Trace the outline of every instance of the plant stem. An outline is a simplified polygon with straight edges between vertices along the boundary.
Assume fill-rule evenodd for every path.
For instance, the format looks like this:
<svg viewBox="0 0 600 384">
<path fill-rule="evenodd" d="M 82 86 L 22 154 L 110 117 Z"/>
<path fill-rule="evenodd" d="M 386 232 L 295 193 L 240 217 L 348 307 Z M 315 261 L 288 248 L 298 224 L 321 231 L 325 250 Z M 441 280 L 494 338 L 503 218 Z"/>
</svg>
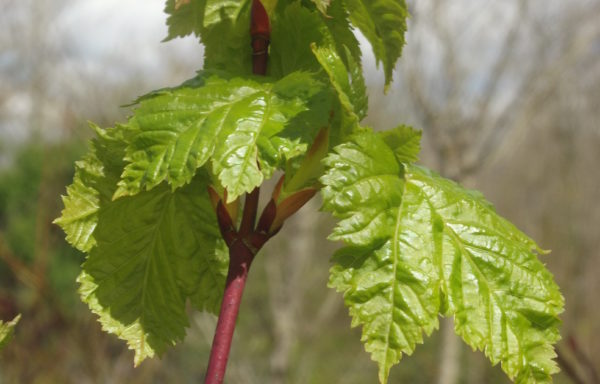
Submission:
<svg viewBox="0 0 600 384">
<path fill-rule="evenodd" d="M 235 240 L 231 245 L 229 249 L 230 261 L 224 294 L 214 338 L 208 367 L 205 380 L 205 384 L 222 384 L 224 377 L 233 335 L 245 284 L 254 255 L 250 249 L 240 240 Z"/>
<path fill-rule="evenodd" d="M 256 219 L 258 207 L 259 196 L 260 192 L 260 188 L 255 188 L 252 192 L 246 195 L 246 199 L 244 205 L 244 210 L 238 233 L 240 238 L 244 238 L 254 231 L 254 227 Z"/>
<path fill-rule="evenodd" d="M 217 216 L 221 233 L 229 248 L 229 266 L 225 289 L 212 347 L 204 384 L 219 384 L 223 382 L 239 309 L 245 285 L 250 267 L 255 255 L 258 251 L 271 236 L 267 231 L 274 218 L 274 212 L 268 211 L 269 215 L 261 214 L 262 228 L 257 231 L 256 223 L 259 195 L 259 188 L 255 188 L 251 193 L 246 194 L 243 214 L 239 229 L 236 231 L 235 224 L 220 200 L 217 205 Z M 260 0 L 253 0 L 252 6 L 250 32 L 253 55 L 253 73 L 259 75 L 265 75 L 268 61 L 268 49 L 270 34 L 270 25 L 268 16 Z"/>
</svg>

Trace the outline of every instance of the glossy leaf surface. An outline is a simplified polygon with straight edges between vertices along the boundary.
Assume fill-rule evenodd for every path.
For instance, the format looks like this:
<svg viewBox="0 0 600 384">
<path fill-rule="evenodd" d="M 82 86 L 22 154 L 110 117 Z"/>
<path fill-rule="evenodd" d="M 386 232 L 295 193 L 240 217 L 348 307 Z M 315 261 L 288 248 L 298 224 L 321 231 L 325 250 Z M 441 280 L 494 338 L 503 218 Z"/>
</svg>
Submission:
<svg viewBox="0 0 600 384">
<path fill-rule="evenodd" d="M 550 375 L 557 371 L 552 344 L 558 340 L 558 317 L 564 303 L 552 277 L 536 256 L 541 252 L 536 243 L 499 215 L 482 196 L 417 165 L 421 133 L 405 125 L 379 134 L 358 125 L 367 113 L 368 102 L 361 61 L 361 51 L 352 27 L 357 27 L 371 44 L 377 61 L 383 64 L 386 86 L 391 83 L 393 70 L 404 46 L 407 12 L 405 0 L 264 0 L 271 30 L 267 78 L 253 76 L 250 25 L 252 0 L 166 0 L 168 39 L 196 34 L 205 47 L 204 72 L 178 87 L 160 89 L 140 98 L 127 123 L 108 130 L 99 129 L 87 155 L 77 163 L 73 184 L 67 188 L 62 216 L 56 220 L 73 246 L 88 254 L 79 279 L 82 298 L 99 317 L 104 329 L 124 339 L 135 352 L 136 364 L 183 339 L 187 325 L 186 302 L 201 310 L 217 312 L 224 284 L 228 254 L 220 235 L 207 190 L 209 186 L 235 207 L 239 196 L 259 186 L 277 170 L 285 171 L 285 181 L 278 192 L 276 226 L 322 187 L 325 208 L 340 220 L 329 238 L 346 243 L 334 256 L 329 285 L 343 294 L 354 326 L 361 325 L 365 348 L 379 365 L 379 380 L 386 383 L 390 368 L 438 327 L 438 315 L 454 316 L 457 333 L 472 347 L 483 351 L 493 364 L 500 363 L 510 378 L 522 383 L 551 382 Z"/>
<path fill-rule="evenodd" d="M 245 192 L 249 192 L 257 186 L 287 159 L 296 156 L 306 150 L 307 143 L 298 142 L 296 133 L 284 129 L 299 123 L 291 121 L 305 110 L 311 97 L 319 92 L 321 86 L 309 74 L 296 73 L 274 83 L 264 83 L 236 78 L 229 80 L 213 76 L 198 81 L 199 85 L 187 85 L 171 90 L 165 90 L 142 100 L 127 128 L 128 145 L 126 159 L 129 163 L 125 168 L 115 196 L 133 195 L 143 190 L 149 190 L 166 179 L 174 188 L 187 184 L 193 177 L 197 169 L 203 165 L 212 157 L 213 171 L 227 190 L 230 202 Z"/>
<path fill-rule="evenodd" d="M 349 142 L 335 147 L 335 153 L 326 158 L 327 173 L 321 178 L 323 185 L 324 207 L 341 219 L 330 238 L 350 244 L 334 256 L 335 265 L 331 271 L 330 285 L 343 293 L 355 325 L 362 324 L 365 347 L 380 366 L 380 381 L 385 383 L 390 366 L 398 362 L 402 353 L 412 353 L 415 344 L 422 341 L 422 332 L 429 333 L 437 324 L 437 314 L 454 315 L 457 333 L 471 346 L 484 351 L 493 364 L 500 362 L 505 372 L 519 383 L 549 382 L 551 374 L 557 371 L 552 344 L 558 340 L 558 314 L 562 311 L 563 300 L 550 274 L 536 257 L 537 245 L 510 223 L 496 214 L 491 205 L 478 193 L 468 190 L 423 168 L 398 161 L 415 157 L 415 149 L 411 143 L 417 134 L 402 128 L 382 135 L 367 130 L 352 137 Z"/>
</svg>

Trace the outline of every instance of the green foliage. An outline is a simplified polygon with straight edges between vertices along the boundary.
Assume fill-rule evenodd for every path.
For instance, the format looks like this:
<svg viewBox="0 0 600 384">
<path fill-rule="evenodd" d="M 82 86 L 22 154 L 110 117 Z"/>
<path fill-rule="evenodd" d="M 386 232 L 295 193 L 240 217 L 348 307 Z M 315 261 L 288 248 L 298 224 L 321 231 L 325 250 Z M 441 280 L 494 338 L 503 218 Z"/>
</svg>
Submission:
<svg viewBox="0 0 600 384">
<path fill-rule="evenodd" d="M 20 315 L 17 315 L 12 321 L 6 322 L 0 321 L 0 350 L 12 339 L 14 333 L 14 329 L 20 319 Z"/>
<path fill-rule="evenodd" d="M 406 20 L 408 13 L 404 0 L 345 0 L 349 11 L 352 23 L 359 28 L 371 44 L 378 63 L 382 61 L 385 75 L 385 82 L 387 86 L 392 80 L 392 73 L 396 62 L 400 56 L 405 42 L 404 37 L 404 33 L 406 29 Z"/>
<path fill-rule="evenodd" d="M 148 190 L 166 180 L 175 188 L 190 182 L 199 168 L 212 158 L 212 169 L 229 193 L 229 198 L 233 200 L 243 193 L 251 191 L 288 159 L 303 153 L 308 143 L 303 143 L 296 139 L 293 129 L 284 130 L 293 125 L 292 120 L 305 110 L 314 95 L 318 94 L 322 85 L 307 73 L 294 73 L 274 83 L 235 78 L 225 79 L 215 75 L 209 76 L 202 75 L 180 87 L 155 93 L 142 99 L 132 118 L 124 128 L 128 143 L 125 159 L 128 163 L 114 197 L 133 195 L 143 190 Z"/>
<path fill-rule="evenodd" d="M 78 162 L 73 184 L 69 187 L 62 216 L 55 221 L 67 232 L 67 240 L 77 248 L 89 254 L 78 279 L 82 298 L 99 317 L 104 329 L 123 338 L 136 353 L 136 365 L 146 357 L 162 352 L 166 347 L 183 338 L 188 324 L 185 309 L 186 298 L 191 298 L 193 305 L 202 310 L 217 311 L 226 271 L 226 261 L 220 250 L 222 246 L 211 204 L 207 195 L 199 192 L 205 190 L 208 184 L 208 176 L 200 171 L 188 185 L 173 192 L 164 184 L 149 191 L 143 191 L 134 196 L 112 200 L 125 163 L 126 144 L 123 140 L 123 132 L 128 128 L 121 126 L 106 131 L 96 128 L 97 137 L 92 143 L 91 150 L 82 161 Z"/>
<path fill-rule="evenodd" d="M 390 367 L 399 361 L 402 353 L 412 354 L 416 343 L 422 343 L 422 333 L 430 334 L 437 325 L 437 313 L 455 316 L 456 331 L 470 346 L 484 351 L 493 364 L 501 361 L 503 370 L 519 383 L 550 382 L 550 374 L 557 372 L 552 344 L 558 340 L 558 315 L 563 309 L 563 300 L 550 274 L 536 256 L 540 249 L 533 241 L 496 213 L 493 208 L 479 193 L 468 190 L 423 168 L 402 160 L 415 158 L 418 148 L 412 144 L 419 135 L 404 128 L 379 134 L 366 130 L 353 136 L 348 142 L 340 145 L 325 159 L 326 173 L 322 178 L 324 207 L 341 219 L 330 238 L 342 240 L 349 245 L 336 253 L 329 285 L 343 293 L 355 325 L 363 325 L 363 343 L 380 367 L 380 381 L 386 382 Z"/>
<path fill-rule="evenodd" d="M 62 216 L 56 220 L 72 245 L 88 254 L 79 279 L 81 297 L 99 317 L 104 329 L 124 339 L 136 353 L 135 362 L 161 353 L 184 337 L 188 322 L 185 307 L 187 299 L 199 310 L 218 311 L 228 261 L 207 190 L 210 185 L 230 202 L 259 186 L 277 170 L 287 173 L 281 196 L 290 197 L 304 188 L 322 188 L 325 209 L 341 219 L 329 237 L 347 244 L 334 255 L 329 285 L 343 293 L 355 326 L 362 325 L 362 342 L 379 366 L 379 381 L 386 382 L 391 367 L 438 327 L 438 315 L 455 316 L 456 331 L 472 347 L 484 351 L 493 364 L 500 362 L 508 376 L 522 383 L 547 382 L 556 369 L 552 344 L 558 340 L 558 317 L 564 302 L 549 272 L 537 258 L 538 245 L 499 215 L 482 196 L 417 165 L 421 133 L 405 126 L 379 134 L 360 126 L 368 105 L 359 47 L 352 28 L 359 28 L 372 45 L 377 61 L 383 63 L 386 86 L 390 83 L 394 66 L 404 45 L 407 11 L 403 0 L 270 1 L 265 3 L 272 27 L 268 77 L 251 76 L 252 58 L 249 33 L 251 1 L 199 0 L 167 0 L 169 39 L 195 33 L 205 46 L 205 68 L 196 77 L 175 88 L 165 88 L 141 97 L 127 122 L 106 130 L 98 128 L 88 154 L 77 163 L 73 184 L 67 188 Z"/>
</svg>

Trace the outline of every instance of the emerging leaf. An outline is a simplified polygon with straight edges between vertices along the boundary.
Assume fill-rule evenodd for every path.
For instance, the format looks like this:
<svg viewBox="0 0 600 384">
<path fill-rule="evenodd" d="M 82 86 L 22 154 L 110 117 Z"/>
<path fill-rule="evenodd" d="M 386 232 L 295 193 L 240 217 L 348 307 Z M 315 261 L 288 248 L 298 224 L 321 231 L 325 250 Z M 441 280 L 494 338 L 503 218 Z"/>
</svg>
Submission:
<svg viewBox="0 0 600 384">
<path fill-rule="evenodd" d="M 296 71 L 308 71 L 315 72 L 320 69 L 319 64 L 311 52 L 310 44 L 314 42 L 324 44 L 328 33 L 322 17 L 318 12 L 309 10 L 298 2 L 293 2 L 284 8 L 280 4 L 281 11 L 274 15 L 272 22 L 272 32 L 269 56 L 269 73 L 275 77 L 281 77 Z"/>
<path fill-rule="evenodd" d="M 362 54 L 360 48 L 359 43 L 354 33 L 354 30 L 350 24 L 349 15 L 346 5 L 341 1 L 334 1 L 327 10 L 328 16 L 323 18 L 324 22 L 328 29 L 336 49 L 346 64 L 350 67 L 350 63 L 346 59 L 344 53 L 348 50 L 354 61 L 362 72 L 361 61 Z M 324 45 L 315 40 L 314 42 L 320 46 Z"/>
<path fill-rule="evenodd" d="M 410 145 L 415 135 L 404 127 L 391 134 L 378 135 L 366 130 L 353 136 L 348 143 L 337 146 L 334 153 L 326 158 L 327 173 L 321 179 L 323 185 L 324 207 L 341 219 L 330 238 L 351 244 L 334 255 L 335 264 L 331 271 L 330 285 L 343 293 L 355 325 L 362 324 L 365 347 L 380 366 L 380 380 L 385 383 L 390 367 L 399 360 L 401 353 L 411 353 L 423 330 L 428 333 L 437 325 L 436 312 L 455 316 L 456 330 L 470 346 L 484 351 L 493 364 L 500 362 L 510 378 L 523 383 L 551 382 L 550 375 L 557 371 L 552 344 L 558 340 L 558 314 L 563 310 L 563 300 L 551 275 L 536 257 L 537 244 L 510 223 L 496 214 L 491 205 L 478 193 L 470 191 L 423 168 L 398 161 L 414 158 L 414 144 Z"/>
<path fill-rule="evenodd" d="M 168 15 L 167 23 L 169 31 L 165 41 L 178 37 L 183 37 L 190 34 L 194 34 L 199 37 L 204 45 L 204 51 L 205 57 L 204 68 L 224 70 L 240 75 L 249 75 L 251 71 L 251 57 L 252 51 L 249 44 L 248 29 L 250 21 L 250 0 L 238 1 L 206 0 L 167 0 L 165 10 Z"/>
</svg>

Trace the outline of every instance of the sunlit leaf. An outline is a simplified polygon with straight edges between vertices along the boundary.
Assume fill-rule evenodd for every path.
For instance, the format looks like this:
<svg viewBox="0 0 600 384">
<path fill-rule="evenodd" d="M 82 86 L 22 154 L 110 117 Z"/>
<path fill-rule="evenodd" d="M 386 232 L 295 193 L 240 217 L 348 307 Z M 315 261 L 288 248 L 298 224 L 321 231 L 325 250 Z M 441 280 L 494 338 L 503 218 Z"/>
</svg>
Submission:
<svg viewBox="0 0 600 384">
<path fill-rule="evenodd" d="M 65 207 L 54 223 L 59 225 L 65 232 L 67 241 L 80 251 L 87 252 L 96 244 L 93 233 L 98 221 L 97 213 L 101 205 L 105 204 L 111 200 L 125 163 L 123 159 L 126 144 L 123 140 L 122 130 L 116 129 L 103 130 L 92 124 L 92 128 L 97 132 L 97 137 L 90 143 L 90 152 L 75 164 L 76 171 L 72 184 L 67 187 L 67 195 L 62 198 Z"/>
<path fill-rule="evenodd" d="M 535 242 L 497 214 L 481 194 L 468 190 L 423 168 L 398 161 L 402 135 L 379 135 L 366 130 L 353 136 L 349 142 L 335 147 L 335 153 L 326 158 L 327 173 L 321 178 L 323 185 L 324 207 L 341 219 L 330 237 L 350 244 L 336 254 L 329 284 L 343 293 L 355 325 L 363 325 L 363 342 L 380 368 L 380 382 L 386 382 L 389 368 L 399 360 L 402 353 L 412 353 L 414 346 L 422 340 L 422 332 L 429 333 L 437 324 L 437 314 L 454 315 L 457 333 L 472 347 L 483 350 L 493 363 L 501 362 L 503 370 L 513 379 L 523 383 L 550 382 L 550 374 L 557 372 L 552 344 L 558 340 L 558 315 L 563 309 L 563 300 L 551 275 L 537 258 Z"/>
<path fill-rule="evenodd" d="M 130 195 L 152 188 L 166 179 L 174 187 L 179 187 L 189 182 L 197 170 L 212 157 L 213 170 L 227 190 L 229 199 L 233 200 L 243 193 L 251 191 L 275 170 L 285 159 L 293 157 L 306 150 L 306 143 L 297 142 L 293 132 L 285 131 L 286 126 L 296 124 L 291 121 L 307 108 L 305 103 L 320 90 L 320 84 L 307 74 L 296 73 L 273 83 L 236 78 L 229 80 L 214 76 L 198 83 L 160 92 L 152 97 L 142 100 L 128 124 L 128 136 L 131 142 L 127 149 L 127 164 L 115 197 Z"/>
</svg>

